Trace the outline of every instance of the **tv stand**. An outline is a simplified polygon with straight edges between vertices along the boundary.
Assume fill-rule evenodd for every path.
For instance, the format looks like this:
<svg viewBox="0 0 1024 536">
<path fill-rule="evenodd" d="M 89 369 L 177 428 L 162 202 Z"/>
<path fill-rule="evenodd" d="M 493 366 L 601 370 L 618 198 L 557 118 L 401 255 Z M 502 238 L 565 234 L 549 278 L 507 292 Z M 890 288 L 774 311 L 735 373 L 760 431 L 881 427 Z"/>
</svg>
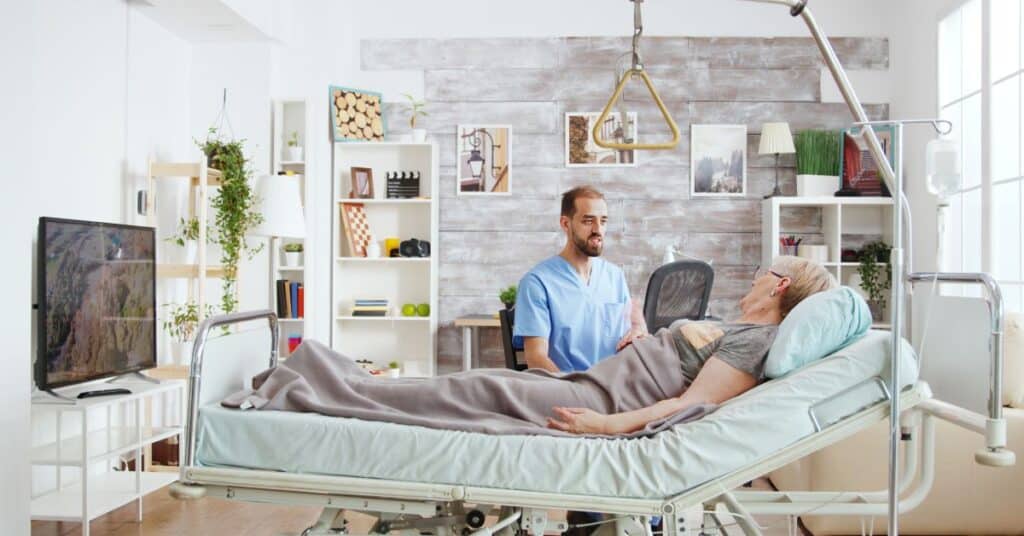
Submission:
<svg viewBox="0 0 1024 536">
<path fill-rule="evenodd" d="M 137 371 L 122 374 L 106 380 L 106 383 L 115 383 L 119 381 L 128 379 L 133 380 L 142 381 L 154 384 L 160 384 L 161 380 L 147 376 Z"/>
<path fill-rule="evenodd" d="M 50 389 L 42 390 L 37 388 L 33 394 L 33 403 L 44 404 L 67 405 L 76 405 L 76 399 L 59 394 Z M 37 397 L 37 394 L 47 395 L 52 398 L 41 398 Z"/>
</svg>

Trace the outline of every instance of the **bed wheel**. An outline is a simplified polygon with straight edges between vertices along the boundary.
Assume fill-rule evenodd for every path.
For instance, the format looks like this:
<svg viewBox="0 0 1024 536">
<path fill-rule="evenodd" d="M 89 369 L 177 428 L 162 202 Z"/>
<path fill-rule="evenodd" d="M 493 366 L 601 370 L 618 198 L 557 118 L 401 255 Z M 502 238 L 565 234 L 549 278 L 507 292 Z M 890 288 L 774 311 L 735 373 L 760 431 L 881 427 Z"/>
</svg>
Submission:
<svg viewBox="0 0 1024 536">
<path fill-rule="evenodd" d="M 479 510 L 473 510 L 469 511 L 466 515 L 466 523 L 469 527 L 473 529 L 477 529 L 483 526 L 486 519 L 484 513 Z"/>
<path fill-rule="evenodd" d="M 192 500 L 204 498 L 206 494 L 206 488 L 200 485 L 194 485 L 184 484 L 180 482 L 175 482 L 169 485 L 169 493 L 171 497 L 181 500 Z"/>
</svg>

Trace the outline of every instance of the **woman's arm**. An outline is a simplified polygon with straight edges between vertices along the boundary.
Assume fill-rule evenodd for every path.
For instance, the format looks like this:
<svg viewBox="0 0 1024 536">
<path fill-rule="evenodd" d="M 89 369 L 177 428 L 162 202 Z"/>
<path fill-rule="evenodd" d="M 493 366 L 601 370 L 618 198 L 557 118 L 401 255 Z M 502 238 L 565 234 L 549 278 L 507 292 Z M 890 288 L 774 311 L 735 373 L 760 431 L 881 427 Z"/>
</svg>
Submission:
<svg viewBox="0 0 1024 536">
<path fill-rule="evenodd" d="M 609 415 L 603 415 L 588 409 L 580 408 L 554 408 L 555 415 L 561 420 L 549 418 L 548 427 L 574 433 L 592 433 L 612 435 L 633 432 L 641 429 L 650 422 L 670 416 L 688 407 L 704 403 L 719 404 L 748 390 L 757 384 L 756 378 L 727 364 L 713 355 L 704 365 L 689 388 L 679 397 L 663 400 L 650 406 L 636 410 Z"/>
</svg>

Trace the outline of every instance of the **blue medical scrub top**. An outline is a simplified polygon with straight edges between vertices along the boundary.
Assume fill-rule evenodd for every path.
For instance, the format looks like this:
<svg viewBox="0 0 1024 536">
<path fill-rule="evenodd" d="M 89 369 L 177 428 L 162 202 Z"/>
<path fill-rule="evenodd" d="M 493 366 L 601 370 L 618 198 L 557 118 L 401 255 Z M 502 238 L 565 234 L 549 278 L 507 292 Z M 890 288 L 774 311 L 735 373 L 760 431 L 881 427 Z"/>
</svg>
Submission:
<svg viewBox="0 0 1024 536">
<path fill-rule="evenodd" d="M 602 359 L 614 355 L 616 345 L 629 329 L 629 292 L 623 272 L 618 266 L 595 257 L 591 259 L 591 277 L 586 284 L 564 257 L 557 255 L 540 263 L 528 272 L 519 282 L 515 311 L 514 335 L 518 337 L 534 336 L 548 338 L 548 356 L 562 372 L 586 370 Z"/>
</svg>

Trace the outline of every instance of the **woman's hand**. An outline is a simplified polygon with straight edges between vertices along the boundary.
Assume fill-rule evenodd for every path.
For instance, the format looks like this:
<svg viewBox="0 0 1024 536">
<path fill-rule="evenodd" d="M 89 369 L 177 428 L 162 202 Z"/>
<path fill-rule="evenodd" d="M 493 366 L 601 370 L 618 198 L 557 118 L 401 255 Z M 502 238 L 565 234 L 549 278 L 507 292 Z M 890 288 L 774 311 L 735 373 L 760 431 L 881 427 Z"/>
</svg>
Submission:
<svg viewBox="0 0 1024 536">
<path fill-rule="evenodd" d="M 557 418 L 548 417 L 548 427 L 575 434 L 610 434 L 609 425 L 610 420 L 608 415 L 601 414 L 592 410 L 584 408 L 576 408 L 554 407 L 553 411 Z"/>
</svg>

